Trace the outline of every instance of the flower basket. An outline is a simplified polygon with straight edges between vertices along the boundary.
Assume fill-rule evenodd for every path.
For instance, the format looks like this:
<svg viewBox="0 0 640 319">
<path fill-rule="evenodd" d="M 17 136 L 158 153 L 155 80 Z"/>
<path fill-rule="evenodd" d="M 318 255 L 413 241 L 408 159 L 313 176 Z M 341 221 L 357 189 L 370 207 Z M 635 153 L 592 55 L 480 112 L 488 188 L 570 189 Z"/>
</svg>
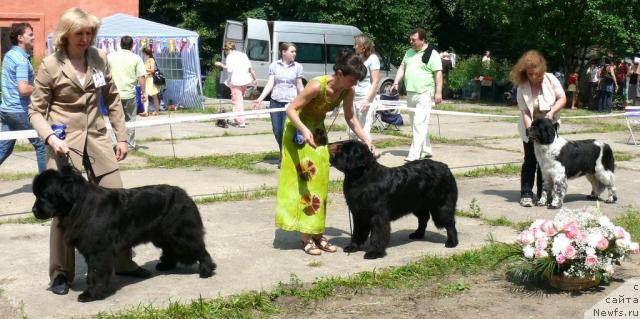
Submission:
<svg viewBox="0 0 640 319">
<path fill-rule="evenodd" d="M 592 277 L 577 277 L 558 275 L 552 275 L 547 278 L 550 285 L 555 288 L 562 290 L 569 291 L 575 291 L 584 290 L 600 285 L 600 279 L 594 276 Z"/>
<path fill-rule="evenodd" d="M 618 265 L 631 254 L 640 253 L 640 246 L 637 242 L 633 242 L 629 233 L 623 228 L 615 225 L 608 217 L 603 216 L 595 207 L 575 210 L 563 209 L 558 212 L 552 220 L 539 219 L 533 222 L 530 227 L 519 234 L 514 254 L 518 257 L 518 262 L 514 263 L 513 274 L 522 279 L 531 278 L 538 280 L 547 280 L 551 286 L 559 289 L 572 291 L 585 289 L 599 285 L 600 281 L 608 282 L 614 273 L 614 265 Z"/>
</svg>

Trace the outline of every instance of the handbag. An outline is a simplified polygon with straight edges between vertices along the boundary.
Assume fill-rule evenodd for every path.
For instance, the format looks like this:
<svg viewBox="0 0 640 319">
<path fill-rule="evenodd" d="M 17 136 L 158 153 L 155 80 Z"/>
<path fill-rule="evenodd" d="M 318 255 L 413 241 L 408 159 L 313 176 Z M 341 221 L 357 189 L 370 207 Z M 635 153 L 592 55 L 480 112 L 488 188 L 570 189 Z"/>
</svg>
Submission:
<svg viewBox="0 0 640 319">
<path fill-rule="evenodd" d="M 160 86 L 165 85 L 166 81 L 165 75 L 156 67 L 156 68 L 152 76 L 153 78 L 153 83 L 156 85 Z"/>
</svg>

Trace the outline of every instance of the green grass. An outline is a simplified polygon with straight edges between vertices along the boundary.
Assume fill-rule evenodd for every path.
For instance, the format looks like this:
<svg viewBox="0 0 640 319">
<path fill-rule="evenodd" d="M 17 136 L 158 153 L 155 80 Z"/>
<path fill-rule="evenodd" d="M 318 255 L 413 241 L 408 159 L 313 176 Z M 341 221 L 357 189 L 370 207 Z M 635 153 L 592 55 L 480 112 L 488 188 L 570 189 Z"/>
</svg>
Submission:
<svg viewBox="0 0 640 319">
<path fill-rule="evenodd" d="M 391 138 L 389 139 L 385 139 L 378 141 L 373 141 L 374 146 L 379 149 L 389 148 L 393 147 L 402 146 L 406 146 L 411 144 L 411 139 L 405 138 Z"/>
<path fill-rule="evenodd" d="M 34 151 L 34 149 L 32 145 L 31 144 L 15 143 L 13 151 L 16 152 L 23 152 Z"/>
<path fill-rule="evenodd" d="M 318 261 L 313 261 L 308 264 L 307 265 L 307 266 L 312 267 L 318 267 L 322 266 L 322 262 Z"/>
<path fill-rule="evenodd" d="M 0 174 L 0 181 L 9 181 L 25 179 L 32 179 L 38 173 L 34 172 L 32 173 L 8 173 Z"/>
<path fill-rule="evenodd" d="M 175 302 L 166 308 L 157 308 L 151 305 L 138 307 L 118 312 L 97 314 L 98 318 L 209 318 L 246 318 L 265 317 L 277 313 L 282 310 L 277 307 L 276 300 L 281 297 L 295 297 L 302 305 L 338 294 L 358 294 L 368 289 L 383 288 L 413 288 L 422 287 L 432 280 L 451 275 L 467 275 L 496 269 L 504 259 L 513 254 L 511 246 L 497 243 L 491 243 L 483 248 L 464 252 L 449 257 L 427 256 L 416 262 L 401 266 L 378 269 L 359 273 L 345 277 L 334 277 L 319 279 L 310 285 L 306 285 L 294 276 L 288 284 L 280 283 L 277 288 L 270 291 L 250 292 L 222 298 L 208 299 L 201 298 L 186 304 L 182 304 Z M 467 289 L 467 283 L 455 284 L 452 289 L 457 291 Z"/>
<path fill-rule="evenodd" d="M 5 224 L 40 224 L 45 223 L 49 220 L 42 220 L 38 219 L 33 216 L 27 216 L 29 217 L 11 218 L 0 220 L 0 225 Z"/>
<path fill-rule="evenodd" d="M 615 151 L 614 154 L 614 158 L 615 162 L 625 161 L 629 161 L 639 156 L 633 153 L 619 151 Z"/>
<path fill-rule="evenodd" d="M 482 167 L 470 170 L 465 172 L 455 173 L 454 175 L 457 177 L 472 177 L 474 178 L 492 176 L 511 176 L 520 174 L 521 169 L 521 165 L 513 164 L 506 164 L 504 165 L 488 167 Z"/>
<path fill-rule="evenodd" d="M 469 108 L 455 104 L 440 104 L 434 107 L 435 110 L 451 111 L 483 114 L 510 114 L 517 115 L 518 111 L 517 108 L 501 107 L 488 107 L 484 108 L 476 107 Z"/>
<path fill-rule="evenodd" d="M 194 200 L 196 204 L 209 204 L 219 202 L 241 201 L 248 200 L 253 200 L 272 197 L 277 194 L 277 188 L 273 187 L 268 187 L 264 186 L 257 190 L 226 191 L 221 194 L 214 195 L 198 198 Z"/>
<path fill-rule="evenodd" d="M 273 170 L 253 166 L 259 162 L 277 160 L 279 155 L 275 150 L 271 152 L 253 153 L 240 153 L 229 155 L 214 155 L 195 157 L 179 158 L 155 156 L 140 152 L 132 152 L 134 155 L 146 158 L 147 164 L 142 166 L 145 168 L 169 168 L 167 169 L 190 167 L 216 167 L 230 169 L 238 169 L 260 174 L 272 174 Z M 141 168 L 139 166 L 135 168 Z"/>
<path fill-rule="evenodd" d="M 626 208 L 624 213 L 618 216 L 614 220 L 615 224 L 624 228 L 629 232 L 633 241 L 637 241 L 640 240 L 640 209 L 630 206 Z"/>
</svg>

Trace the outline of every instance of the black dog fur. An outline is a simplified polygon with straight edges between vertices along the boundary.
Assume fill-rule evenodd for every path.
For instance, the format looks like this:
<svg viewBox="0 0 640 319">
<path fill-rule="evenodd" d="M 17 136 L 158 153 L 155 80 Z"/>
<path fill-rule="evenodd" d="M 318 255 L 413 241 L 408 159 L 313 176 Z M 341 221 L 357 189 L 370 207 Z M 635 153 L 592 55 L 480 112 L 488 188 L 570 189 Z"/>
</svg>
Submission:
<svg viewBox="0 0 640 319">
<path fill-rule="evenodd" d="M 74 168 L 67 166 L 58 171 L 49 169 L 35 177 L 32 188 L 36 198 L 32 211 L 37 219 L 59 218 L 59 226 L 67 243 L 77 249 L 85 258 L 88 264 L 87 281 L 88 288 L 77 298 L 82 302 L 103 299 L 109 295 L 108 287 L 114 266 L 114 253 L 144 243 L 151 242 L 163 251 L 156 269 L 162 271 L 174 269 L 178 262 L 189 265 L 199 261 L 199 274 L 202 279 L 212 276 L 216 266 L 205 247 L 203 224 L 197 207 L 184 190 L 178 187 L 166 185 L 156 185 L 127 189 L 108 189 L 91 184 Z"/>
<path fill-rule="evenodd" d="M 457 231 L 455 225 L 455 211 L 458 195 L 457 185 L 454 177 L 446 164 L 428 159 L 413 161 L 399 167 L 389 168 L 379 164 L 363 142 L 350 141 L 330 145 L 330 163 L 345 174 L 343 192 L 354 220 L 354 227 L 351 243 L 343 250 L 347 252 L 358 251 L 370 235 L 372 250 L 365 254 L 366 259 L 384 258 L 390 239 L 390 222 L 411 213 L 418 217 L 418 228 L 409 237 L 413 239 L 420 239 L 424 237 L 428 220 L 432 217 L 437 228 L 447 228 L 447 238 L 445 246 L 450 248 L 458 245 Z"/>
</svg>

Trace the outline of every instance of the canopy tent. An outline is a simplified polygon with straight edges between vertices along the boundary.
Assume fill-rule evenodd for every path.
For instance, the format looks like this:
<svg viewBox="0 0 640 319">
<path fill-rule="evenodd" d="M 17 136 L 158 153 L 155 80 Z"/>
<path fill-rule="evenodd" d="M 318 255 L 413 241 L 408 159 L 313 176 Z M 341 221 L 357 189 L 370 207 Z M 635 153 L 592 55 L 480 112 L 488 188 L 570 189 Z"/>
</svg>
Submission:
<svg viewBox="0 0 640 319">
<path fill-rule="evenodd" d="M 163 93 L 163 97 L 166 103 L 172 102 L 190 108 L 203 107 L 200 62 L 198 46 L 199 35 L 195 32 L 150 21 L 120 13 L 102 19 L 102 23 L 96 38 L 95 46 L 109 53 L 119 50 L 120 38 L 125 35 L 131 36 L 134 41 L 132 51 L 142 56 L 142 48 L 151 47 L 158 67 L 166 78 L 166 89 Z M 53 53 L 52 33 L 48 38 L 49 53 Z"/>
</svg>

